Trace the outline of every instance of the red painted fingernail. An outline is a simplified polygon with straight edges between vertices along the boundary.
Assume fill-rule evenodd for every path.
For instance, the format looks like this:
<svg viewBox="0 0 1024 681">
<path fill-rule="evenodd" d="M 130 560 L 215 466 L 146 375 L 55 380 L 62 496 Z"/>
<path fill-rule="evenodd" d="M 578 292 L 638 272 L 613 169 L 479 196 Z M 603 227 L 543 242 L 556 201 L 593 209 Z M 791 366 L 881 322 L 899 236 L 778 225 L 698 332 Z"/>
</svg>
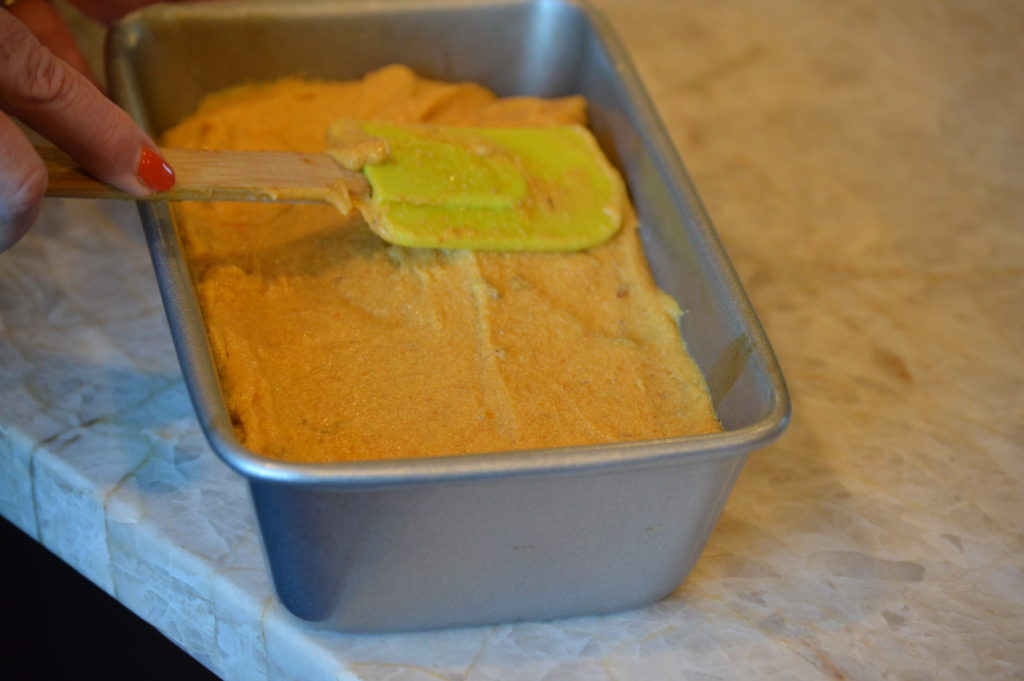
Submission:
<svg viewBox="0 0 1024 681">
<path fill-rule="evenodd" d="M 143 146 L 141 150 L 137 171 L 137 176 L 142 183 L 151 189 L 158 192 L 166 191 L 173 187 L 175 183 L 174 171 L 167 162 L 149 147 Z"/>
</svg>

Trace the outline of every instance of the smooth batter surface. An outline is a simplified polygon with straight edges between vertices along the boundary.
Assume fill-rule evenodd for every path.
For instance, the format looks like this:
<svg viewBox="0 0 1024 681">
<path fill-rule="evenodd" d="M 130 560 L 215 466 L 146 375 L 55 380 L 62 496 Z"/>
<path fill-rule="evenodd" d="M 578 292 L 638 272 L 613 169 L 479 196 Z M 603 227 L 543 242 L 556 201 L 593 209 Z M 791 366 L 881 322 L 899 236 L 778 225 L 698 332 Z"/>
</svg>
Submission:
<svg viewBox="0 0 1024 681">
<path fill-rule="evenodd" d="M 677 328 L 678 306 L 654 286 L 640 247 L 632 214 L 612 241 L 588 251 L 569 253 L 502 253 L 413 249 L 391 246 L 372 233 L 358 217 L 342 215 L 328 205 L 222 203 L 178 205 L 176 213 L 196 280 L 204 316 L 228 405 L 242 444 L 263 455 L 297 461 L 331 461 L 432 456 L 657 438 L 720 431 L 702 375 L 686 352 Z M 327 127 L 340 118 L 478 125 L 518 125 L 586 122 L 585 101 L 576 97 L 557 100 L 499 99 L 481 86 L 424 81 L 402 67 L 388 67 L 356 82 L 330 83 L 293 80 L 239 87 L 207 99 L 195 114 L 164 135 L 165 146 L 323 152 Z"/>
</svg>

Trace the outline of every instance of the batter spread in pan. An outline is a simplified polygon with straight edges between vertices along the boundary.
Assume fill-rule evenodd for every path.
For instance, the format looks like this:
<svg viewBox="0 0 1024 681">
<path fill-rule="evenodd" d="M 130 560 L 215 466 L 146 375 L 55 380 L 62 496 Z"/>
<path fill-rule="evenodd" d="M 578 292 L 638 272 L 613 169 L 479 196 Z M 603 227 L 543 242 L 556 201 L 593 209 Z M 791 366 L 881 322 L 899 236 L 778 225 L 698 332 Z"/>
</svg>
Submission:
<svg viewBox="0 0 1024 681">
<path fill-rule="evenodd" d="M 174 208 L 197 288 L 221 383 L 240 441 L 255 452 L 282 460 L 320 462 L 435 456 L 638 440 L 721 431 L 704 379 L 679 336 L 677 304 L 654 284 L 641 248 L 632 210 L 610 242 L 582 252 L 539 253 L 417 249 L 389 245 L 370 231 L 356 214 L 344 215 L 328 205 L 227 203 L 186 203 Z M 351 82 L 314 82 L 292 79 L 237 87 L 207 98 L 194 114 L 164 135 L 165 146 L 324 152 L 327 128 L 340 119 L 488 126 L 586 123 L 586 102 L 577 96 L 560 99 L 500 98 L 479 85 L 441 83 L 420 78 L 404 67 L 392 66 Z"/>
</svg>

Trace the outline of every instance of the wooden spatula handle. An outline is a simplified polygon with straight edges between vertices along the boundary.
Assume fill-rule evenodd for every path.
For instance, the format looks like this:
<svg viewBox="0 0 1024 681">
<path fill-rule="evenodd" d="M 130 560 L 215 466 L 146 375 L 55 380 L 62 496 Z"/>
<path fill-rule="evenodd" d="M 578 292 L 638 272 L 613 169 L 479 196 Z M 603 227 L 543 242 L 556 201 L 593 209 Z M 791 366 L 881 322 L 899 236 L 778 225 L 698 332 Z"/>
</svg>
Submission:
<svg viewBox="0 0 1024 681">
<path fill-rule="evenodd" d="M 50 147 L 37 147 L 37 151 L 44 161 L 49 175 L 48 196 L 98 199 L 103 198 L 142 200 L 207 200 L 318 202 L 327 200 L 329 193 L 342 187 L 351 193 L 364 196 L 369 194 L 369 185 L 361 174 L 344 169 L 326 154 L 308 154 L 292 152 L 250 151 L 221 151 L 167 148 L 160 150 L 175 171 L 176 185 L 170 190 L 139 198 L 103 183 L 91 176 L 60 150 Z"/>
</svg>

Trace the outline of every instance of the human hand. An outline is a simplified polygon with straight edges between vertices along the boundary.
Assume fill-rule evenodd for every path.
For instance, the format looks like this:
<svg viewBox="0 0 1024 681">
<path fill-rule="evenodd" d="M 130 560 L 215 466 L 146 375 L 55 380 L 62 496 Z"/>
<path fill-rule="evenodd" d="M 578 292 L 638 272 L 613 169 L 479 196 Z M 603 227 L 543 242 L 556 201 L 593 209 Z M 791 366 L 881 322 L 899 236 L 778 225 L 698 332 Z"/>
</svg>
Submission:
<svg viewBox="0 0 1024 681">
<path fill-rule="evenodd" d="M 92 175 L 133 195 L 141 196 L 173 186 L 173 171 L 159 154 L 157 146 L 125 112 L 105 97 L 91 79 L 53 52 L 60 51 L 74 63 L 76 50 L 71 33 L 48 4 L 41 0 L 21 0 L 8 11 L 0 10 L 0 252 L 13 246 L 35 221 L 47 183 L 46 168 L 26 137 L 9 116 L 15 117 L 62 149 Z M 148 3 L 143 0 L 114 0 L 117 11 Z M 104 5 L 100 0 L 78 0 L 86 9 Z M 117 18 L 116 13 L 93 15 L 107 21 Z M 66 51 L 61 46 L 71 45 L 74 51 Z M 42 45 L 41 38 L 53 48 Z"/>
</svg>

